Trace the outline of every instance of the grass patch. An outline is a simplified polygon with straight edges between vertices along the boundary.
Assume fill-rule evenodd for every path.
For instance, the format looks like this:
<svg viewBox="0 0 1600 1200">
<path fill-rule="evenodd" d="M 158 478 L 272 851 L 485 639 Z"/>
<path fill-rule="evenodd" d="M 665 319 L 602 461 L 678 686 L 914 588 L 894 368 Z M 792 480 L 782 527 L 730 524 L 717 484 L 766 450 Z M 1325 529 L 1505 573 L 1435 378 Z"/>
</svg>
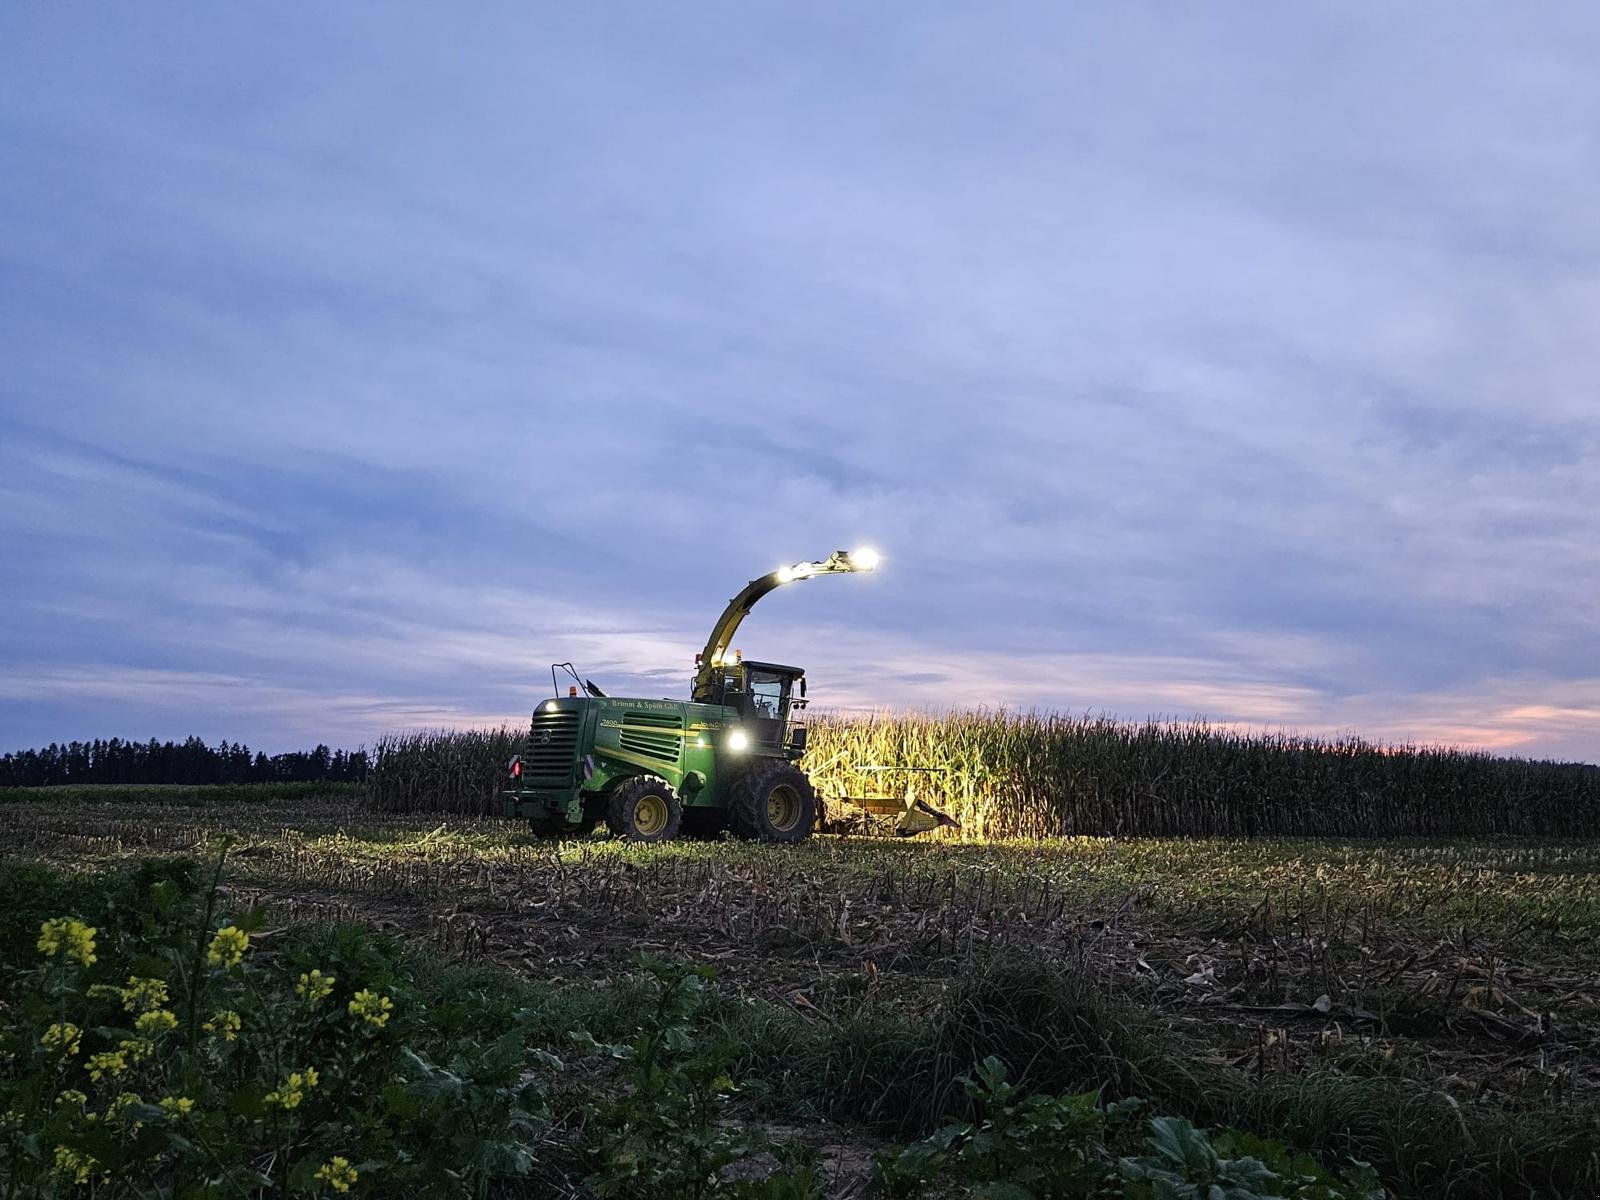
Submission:
<svg viewBox="0 0 1600 1200">
<path fill-rule="evenodd" d="M 361 783 L 321 781 L 191 785 L 137 784 L 72 784 L 37 787 L 0 787 L 0 803 L 157 803 L 166 805 L 195 806 L 322 800 L 356 803 L 365 795 L 365 785 Z"/>
</svg>

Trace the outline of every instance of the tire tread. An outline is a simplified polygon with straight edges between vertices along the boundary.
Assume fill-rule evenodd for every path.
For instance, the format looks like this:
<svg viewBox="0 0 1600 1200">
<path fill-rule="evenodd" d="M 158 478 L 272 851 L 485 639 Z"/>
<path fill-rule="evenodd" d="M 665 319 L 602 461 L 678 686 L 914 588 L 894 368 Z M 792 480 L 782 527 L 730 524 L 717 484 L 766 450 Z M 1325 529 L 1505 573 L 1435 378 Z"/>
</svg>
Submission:
<svg viewBox="0 0 1600 1200">
<path fill-rule="evenodd" d="M 729 801 L 729 822 L 735 833 L 746 839 L 782 843 L 798 843 L 810 837 L 818 811 L 818 801 L 812 781 L 797 766 L 785 760 L 774 760 L 764 765 L 754 765 L 731 789 Z M 803 819 L 793 830 L 781 831 L 772 828 L 767 817 L 767 796 L 777 783 L 788 783 L 799 792 L 803 804 L 809 811 L 809 819 Z"/>
</svg>

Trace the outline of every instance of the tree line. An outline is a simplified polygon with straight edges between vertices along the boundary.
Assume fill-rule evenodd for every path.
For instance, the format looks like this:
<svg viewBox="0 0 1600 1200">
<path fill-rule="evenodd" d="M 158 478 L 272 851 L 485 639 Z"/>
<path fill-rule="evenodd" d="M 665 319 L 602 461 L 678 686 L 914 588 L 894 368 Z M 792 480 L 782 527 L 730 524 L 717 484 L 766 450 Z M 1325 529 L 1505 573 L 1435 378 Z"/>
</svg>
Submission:
<svg viewBox="0 0 1600 1200">
<path fill-rule="evenodd" d="M 271 782 L 363 781 L 370 767 L 367 750 L 333 750 L 321 744 L 310 750 L 269 755 L 223 739 L 213 748 L 193 735 L 182 742 L 151 740 L 144 742 L 116 738 L 59 744 L 0 755 L 0 786 L 41 786 L 65 784 L 220 784 Z"/>
</svg>

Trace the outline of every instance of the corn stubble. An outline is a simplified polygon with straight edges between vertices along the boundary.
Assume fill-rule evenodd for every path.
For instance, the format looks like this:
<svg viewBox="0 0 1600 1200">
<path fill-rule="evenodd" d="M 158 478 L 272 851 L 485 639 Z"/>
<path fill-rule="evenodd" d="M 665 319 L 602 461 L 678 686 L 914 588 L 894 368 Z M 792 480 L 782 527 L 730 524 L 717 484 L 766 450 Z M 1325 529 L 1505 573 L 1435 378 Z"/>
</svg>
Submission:
<svg viewBox="0 0 1600 1200">
<path fill-rule="evenodd" d="M 1491 835 L 1592 836 L 1600 832 L 1600 766 L 1498 757 L 1448 748 L 1379 745 L 1352 736 L 1328 739 L 1282 734 L 1245 733 L 1200 722 L 1135 724 L 1097 716 L 971 711 L 934 714 L 812 715 L 805 766 L 831 804 L 841 797 L 914 795 L 945 810 L 971 838 L 1048 837 L 1082 834 L 1225 836 L 1448 836 Z M 412 732 L 380 738 L 369 786 L 371 801 L 381 811 L 496 815 L 506 762 L 517 749 L 522 730 L 505 727 L 493 730 Z"/>
</svg>

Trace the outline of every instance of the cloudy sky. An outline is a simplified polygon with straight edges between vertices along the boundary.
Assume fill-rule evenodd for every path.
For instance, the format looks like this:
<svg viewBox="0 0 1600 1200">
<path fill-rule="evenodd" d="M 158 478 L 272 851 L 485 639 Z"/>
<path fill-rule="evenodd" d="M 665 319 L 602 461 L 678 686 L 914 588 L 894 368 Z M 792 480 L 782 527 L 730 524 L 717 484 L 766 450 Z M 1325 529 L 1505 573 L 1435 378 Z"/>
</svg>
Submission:
<svg viewBox="0 0 1600 1200">
<path fill-rule="evenodd" d="M 394 727 L 518 720 L 549 690 L 548 662 L 572 658 L 609 691 L 683 696 L 694 654 L 728 595 L 775 564 L 869 542 L 886 556 L 878 575 L 799 584 L 768 599 L 736 639 L 747 655 L 807 665 L 814 701 L 850 707 L 1003 705 L 1182 717 L 1600 759 L 1600 17 L 1592 6 L 1326 5 L 729 4 L 432 6 L 3 6 L 0 26 L 0 750 L 93 736 L 242 738 L 273 751 L 317 740 L 352 746 Z"/>
</svg>

